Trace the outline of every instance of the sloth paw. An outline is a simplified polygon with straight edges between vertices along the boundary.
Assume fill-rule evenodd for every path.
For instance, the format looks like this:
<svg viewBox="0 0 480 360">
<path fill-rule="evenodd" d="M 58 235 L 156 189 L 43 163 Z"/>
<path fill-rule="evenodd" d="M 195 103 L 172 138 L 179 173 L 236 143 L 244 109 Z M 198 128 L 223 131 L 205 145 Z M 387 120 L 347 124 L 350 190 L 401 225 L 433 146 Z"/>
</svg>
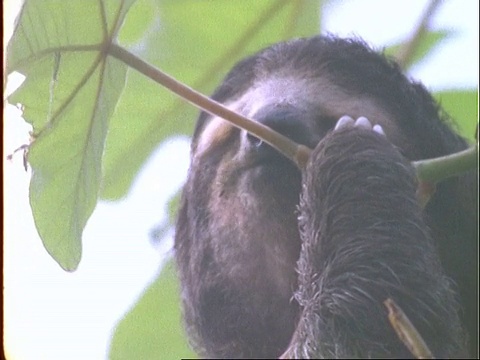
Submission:
<svg viewBox="0 0 480 360">
<path fill-rule="evenodd" d="M 371 122 L 365 117 L 360 117 L 356 120 L 355 120 L 349 116 L 342 116 L 337 122 L 336 126 L 335 126 L 334 130 L 337 130 L 351 126 L 355 127 L 362 128 L 369 130 L 372 130 L 377 133 L 381 135 L 385 136 L 385 134 L 382 127 L 378 124 L 372 126 Z"/>
</svg>

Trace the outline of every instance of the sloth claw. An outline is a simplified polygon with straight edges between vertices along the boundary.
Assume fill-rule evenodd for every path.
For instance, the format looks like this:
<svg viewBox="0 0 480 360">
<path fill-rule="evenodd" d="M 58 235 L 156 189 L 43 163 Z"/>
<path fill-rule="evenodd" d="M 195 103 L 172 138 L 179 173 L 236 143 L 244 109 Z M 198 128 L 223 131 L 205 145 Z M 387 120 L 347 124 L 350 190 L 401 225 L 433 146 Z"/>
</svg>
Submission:
<svg viewBox="0 0 480 360">
<path fill-rule="evenodd" d="M 355 122 L 354 126 L 361 127 L 365 129 L 370 130 L 372 129 L 372 126 L 370 122 L 367 118 L 362 116 L 363 117 L 359 117 Z"/>
<path fill-rule="evenodd" d="M 334 129 L 334 130 L 338 130 L 340 129 L 354 124 L 354 119 L 349 116 L 345 116 L 347 115 L 343 116 L 338 120 Z"/>
<path fill-rule="evenodd" d="M 373 131 L 383 136 L 386 136 L 384 131 L 382 127 L 380 126 L 382 125 L 377 124 L 373 126 Z"/>
<path fill-rule="evenodd" d="M 335 126 L 334 130 L 338 130 L 345 127 L 352 126 L 362 128 L 369 130 L 372 130 L 380 135 L 385 136 L 382 126 L 378 124 L 373 125 L 373 128 L 371 122 L 367 118 L 362 116 L 353 121 L 352 117 L 345 115 L 340 118 L 337 122 Z"/>
</svg>

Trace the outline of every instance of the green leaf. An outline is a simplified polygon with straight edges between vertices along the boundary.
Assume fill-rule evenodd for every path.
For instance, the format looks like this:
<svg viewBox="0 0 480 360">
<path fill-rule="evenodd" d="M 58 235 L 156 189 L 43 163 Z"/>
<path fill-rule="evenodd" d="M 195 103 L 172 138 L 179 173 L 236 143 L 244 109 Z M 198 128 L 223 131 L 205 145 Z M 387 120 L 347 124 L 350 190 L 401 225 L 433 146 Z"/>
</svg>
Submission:
<svg viewBox="0 0 480 360">
<path fill-rule="evenodd" d="M 147 289 L 133 309 L 129 311 L 117 326 L 111 342 L 109 358 L 113 360 L 148 359 L 169 359 L 192 358 L 196 356 L 189 347 L 182 327 L 178 282 L 173 263 L 169 262 L 162 270 L 158 277 Z"/>
<path fill-rule="evenodd" d="M 76 269 L 81 257 L 81 237 L 84 227 L 96 204 L 101 180 L 102 160 L 109 119 L 113 113 L 125 83 L 126 66 L 117 60 L 107 57 L 103 49 L 115 36 L 132 1 L 99 0 L 71 1 L 46 0 L 25 2 L 12 38 L 8 46 L 7 72 L 19 71 L 27 77 L 21 88 L 9 97 L 9 102 L 23 104 L 25 119 L 32 124 L 34 140 L 29 149 L 28 160 L 32 169 L 32 177 L 30 185 L 30 201 L 36 226 L 46 249 L 63 268 L 70 271 Z"/>
<path fill-rule="evenodd" d="M 33 171 L 30 200 L 37 229 L 48 252 L 67 270 L 76 269 L 81 256 L 81 237 L 84 227 L 96 204 L 100 184 L 105 198 L 117 198 L 125 194 L 133 178 L 146 158 L 161 141 L 174 134 L 190 134 L 197 110 L 185 105 L 176 97 L 134 71 L 128 71 L 125 65 L 107 56 L 110 42 L 116 39 L 121 26 L 120 41 L 141 56 L 182 80 L 202 90 L 211 89 L 238 58 L 284 38 L 316 32 L 318 3 L 312 0 L 294 3 L 284 0 L 266 1 L 246 0 L 240 5 L 230 1 L 213 2 L 140 0 L 134 5 L 130 17 L 125 17 L 134 1 L 100 0 L 71 1 L 49 0 L 29 0 L 24 5 L 8 49 L 7 71 L 21 71 L 27 78 L 21 88 L 9 98 L 10 103 L 23 103 L 25 119 L 33 125 L 33 139 L 28 158 Z M 209 18 L 221 19 L 206 26 L 200 21 L 190 21 L 193 13 L 199 19 Z M 122 93 L 126 81 L 126 90 Z"/>
<path fill-rule="evenodd" d="M 457 90 L 455 91 L 444 91 L 436 93 L 435 97 L 439 102 L 443 108 L 451 117 L 454 121 L 454 125 L 457 132 L 469 140 L 475 140 L 475 135 L 478 124 L 478 90 Z"/>
<path fill-rule="evenodd" d="M 188 0 L 165 0 L 161 1 L 139 0 L 132 6 L 119 35 L 120 43 L 140 57 L 195 89 L 209 94 L 234 63 L 241 58 L 275 42 L 292 37 L 312 35 L 318 32 L 319 2 L 315 0 L 300 1 L 272 0 L 243 0 L 239 2 L 227 0 L 208 1 Z M 198 110 L 171 94 L 135 71 L 129 70 L 126 87 L 116 112 L 111 121 L 106 147 L 104 165 L 105 173 L 101 197 L 108 199 L 118 199 L 126 194 L 134 177 L 146 159 L 160 142 L 173 135 L 192 133 Z M 143 36 L 139 37 L 139 25 L 146 14 L 155 20 L 145 27 Z"/>
</svg>

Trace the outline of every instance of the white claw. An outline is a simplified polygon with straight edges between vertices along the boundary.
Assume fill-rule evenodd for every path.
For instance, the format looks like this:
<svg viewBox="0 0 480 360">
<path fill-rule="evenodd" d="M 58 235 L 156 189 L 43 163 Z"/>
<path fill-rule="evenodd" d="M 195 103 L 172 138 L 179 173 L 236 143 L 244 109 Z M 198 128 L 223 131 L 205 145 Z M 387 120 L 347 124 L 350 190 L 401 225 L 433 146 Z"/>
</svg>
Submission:
<svg viewBox="0 0 480 360">
<path fill-rule="evenodd" d="M 373 131 L 381 135 L 386 136 L 382 127 L 380 126 L 382 125 L 377 124 L 373 126 Z"/>
<path fill-rule="evenodd" d="M 354 124 L 354 120 L 350 116 L 344 115 L 346 116 L 343 116 L 338 120 L 334 129 L 335 130 L 337 130 L 345 127 Z"/>
<path fill-rule="evenodd" d="M 370 122 L 367 118 L 362 116 L 363 117 L 359 117 L 355 122 L 355 126 L 361 127 L 367 129 L 372 129 L 372 126 Z"/>
</svg>

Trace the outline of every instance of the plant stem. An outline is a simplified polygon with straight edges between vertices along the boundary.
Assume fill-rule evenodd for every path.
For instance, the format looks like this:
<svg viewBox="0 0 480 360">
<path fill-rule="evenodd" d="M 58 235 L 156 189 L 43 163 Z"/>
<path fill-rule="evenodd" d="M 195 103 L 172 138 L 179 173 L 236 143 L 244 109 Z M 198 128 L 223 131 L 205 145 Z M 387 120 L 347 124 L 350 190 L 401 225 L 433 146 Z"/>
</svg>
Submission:
<svg viewBox="0 0 480 360">
<path fill-rule="evenodd" d="M 201 109 L 213 115 L 223 118 L 239 128 L 247 131 L 269 144 L 294 162 L 300 169 L 304 169 L 311 152 L 309 148 L 295 142 L 264 125 L 239 114 L 183 84 L 120 46 L 112 43 L 108 49 L 108 53 L 181 97 Z M 436 182 L 474 168 L 478 157 L 478 146 L 474 146 L 464 151 L 438 158 L 413 162 L 419 180 L 424 181 Z"/>
<path fill-rule="evenodd" d="M 413 325 L 404 312 L 390 297 L 384 303 L 388 310 L 388 318 L 392 326 L 399 338 L 407 347 L 415 358 L 420 359 L 432 359 L 434 358 L 431 351 L 417 330 Z"/>
<path fill-rule="evenodd" d="M 228 121 L 234 125 L 249 132 L 269 144 L 295 163 L 300 169 L 304 168 L 310 154 L 311 150 L 305 146 L 297 144 L 288 138 L 274 131 L 270 128 L 260 123 L 256 122 L 229 109 L 217 102 L 203 95 L 189 87 L 181 83 L 152 65 L 143 60 L 117 44 L 112 43 L 108 49 L 108 53 L 141 73 L 165 87 L 197 107 L 215 116 L 218 116 Z"/>
<path fill-rule="evenodd" d="M 420 44 L 420 41 L 428 27 L 430 20 L 434 13 L 441 3 L 441 0 L 431 0 L 420 21 L 410 37 L 407 43 L 400 47 L 395 57 L 397 62 L 403 70 L 405 69 L 412 59 Z"/>
<path fill-rule="evenodd" d="M 478 160 L 478 143 L 463 151 L 449 155 L 437 158 L 412 162 L 415 168 L 416 168 L 417 176 L 421 181 L 433 182 L 437 182 L 449 177 L 458 175 L 464 172 L 475 168 Z"/>
</svg>

